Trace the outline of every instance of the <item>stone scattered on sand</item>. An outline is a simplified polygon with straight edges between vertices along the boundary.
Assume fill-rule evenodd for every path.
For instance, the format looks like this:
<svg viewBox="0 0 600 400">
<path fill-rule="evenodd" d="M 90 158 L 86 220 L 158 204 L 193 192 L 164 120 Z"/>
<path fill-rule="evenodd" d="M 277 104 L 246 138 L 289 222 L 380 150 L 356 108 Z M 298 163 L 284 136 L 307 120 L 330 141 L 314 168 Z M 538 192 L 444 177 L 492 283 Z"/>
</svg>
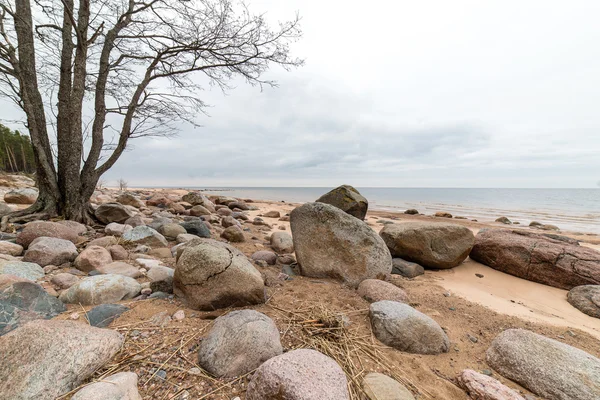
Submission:
<svg viewBox="0 0 600 400">
<path fill-rule="evenodd" d="M 1 254 L 5 254 L 13 256 L 21 256 L 23 252 L 23 247 L 20 245 L 7 241 L 0 241 L 0 252 Z"/>
<path fill-rule="evenodd" d="M 89 246 L 81 252 L 77 257 L 74 262 L 74 266 L 81 271 L 88 272 L 96 270 L 104 265 L 111 263 L 113 261 L 110 252 L 106 248 L 99 246 Z"/>
<path fill-rule="evenodd" d="M 136 208 L 141 208 L 145 207 L 145 202 L 140 199 L 134 195 L 130 193 L 121 193 L 116 199 L 117 202 L 122 204 L 125 205 L 132 206 Z"/>
<path fill-rule="evenodd" d="M 189 193 L 185 195 L 182 197 L 182 201 L 184 201 L 194 206 L 197 205 L 201 205 L 206 207 L 208 205 L 213 203 L 207 198 L 207 197 L 202 194 L 198 192 L 189 192 Z"/>
<path fill-rule="evenodd" d="M 136 373 L 130 372 L 121 372 L 101 379 L 101 381 L 95 382 L 80 389 L 70 400 L 142 400 L 137 388 L 138 382 L 138 377 Z"/>
<path fill-rule="evenodd" d="M 241 225 L 241 223 L 231 216 L 225 216 L 221 221 L 221 225 L 226 228 L 229 227 L 233 226 L 240 227 Z"/>
<path fill-rule="evenodd" d="M 0 352 L 2 359 L 0 366 L 0 392 L 5 399 L 18 400 L 43 399 L 54 399 L 74 389 L 110 360 L 120 349 L 123 343 L 123 337 L 116 331 L 91 327 L 74 321 L 38 320 L 30 322 L 0 338 Z"/>
<path fill-rule="evenodd" d="M 146 223 L 141 215 L 140 216 L 139 214 L 127 219 L 124 223 L 126 225 L 128 225 L 135 228 L 135 227 L 140 226 L 146 225 Z"/>
<path fill-rule="evenodd" d="M 53 284 L 57 286 L 61 289 L 67 289 L 75 284 L 79 281 L 78 277 L 72 274 L 68 273 L 59 273 L 53 276 L 52 275 L 51 281 Z"/>
<path fill-rule="evenodd" d="M 600 318 L 600 285 L 584 285 L 575 287 L 568 292 L 567 297 L 568 302 L 583 313 L 596 318 Z"/>
<path fill-rule="evenodd" d="M 504 229 L 487 229 L 479 232 L 470 255 L 472 259 L 497 270 L 528 280 L 563 289 L 569 290 L 576 286 L 600 284 L 600 252 L 593 249 L 581 246 L 528 231 Z"/>
<path fill-rule="evenodd" d="M 419 211 L 415 209 L 409 209 L 405 210 L 404 214 L 413 215 L 418 215 L 419 213 Z"/>
<path fill-rule="evenodd" d="M 436 217 L 443 218 L 453 218 L 452 214 L 451 214 L 447 212 L 437 212 L 433 215 Z"/>
<path fill-rule="evenodd" d="M 107 247 L 107 249 L 110 253 L 113 260 L 115 261 L 124 260 L 128 259 L 129 255 L 127 251 L 123 246 L 119 245 L 112 245 Z"/>
<path fill-rule="evenodd" d="M 463 371 L 457 376 L 457 381 L 460 387 L 466 391 L 472 399 L 481 400 L 526 400 L 517 392 L 504 385 L 496 379 L 469 369 Z"/>
<path fill-rule="evenodd" d="M 216 319 L 213 326 L 207 336 L 202 340 L 199 350 L 199 365 L 213 375 L 220 378 L 225 377 L 229 378 L 245 374 L 253 370 L 269 359 L 282 354 L 283 350 L 280 341 L 280 335 L 277 327 L 273 321 L 265 315 L 253 310 L 241 310 L 231 312 Z"/>
<path fill-rule="evenodd" d="M 55 222 L 45 221 L 35 221 L 26 224 L 22 231 L 17 236 L 16 243 L 26 248 L 37 238 L 42 237 L 50 237 L 68 240 L 76 244 L 80 241 L 77 232 L 67 226 Z"/>
<path fill-rule="evenodd" d="M 135 214 L 122 204 L 115 202 L 108 202 L 100 205 L 95 211 L 95 215 L 98 220 L 105 224 L 108 224 L 114 222 L 123 223 Z"/>
<path fill-rule="evenodd" d="M 130 230 L 133 229 L 132 226 L 118 223 L 114 222 L 112 222 L 107 225 L 106 224 L 105 231 L 104 229 L 105 234 L 117 237 L 121 237 L 125 232 Z"/>
<path fill-rule="evenodd" d="M 289 233 L 285 232 L 274 232 L 271 236 L 270 242 L 271 246 L 277 253 L 282 254 L 293 253 L 294 251 L 293 238 Z"/>
<path fill-rule="evenodd" d="M 186 234 L 186 229 L 180 225 L 176 223 L 172 223 L 168 224 L 165 224 L 161 226 L 158 230 L 158 232 L 168 239 L 173 240 L 180 234 Z"/>
<path fill-rule="evenodd" d="M 245 242 L 245 237 L 243 232 L 239 226 L 229 226 L 221 233 L 221 237 L 225 239 L 230 242 L 238 243 Z"/>
<path fill-rule="evenodd" d="M 112 236 L 105 236 L 93 240 L 88 243 L 86 247 L 97 246 L 107 248 L 111 246 L 116 245 L 118 244 L 118 240 L 116 237 Z"/>
<path fill-rule="evenodd" d="M 519 384 L 537 395 L 549 400 L 596 400 L 600 398 L 600 359 L 593 356 L 579 349 L 524 329 L 508 329 L 498 335 L 492 343 L 486 354 L 488 364 L 501 375 Z"/>
<path fill-rule="evenodd" d="M 127 263 L 120 261 L 115 261 L 105 264 L 95 269 L 103 274 L 110 274 L 121 275 L 133 278 L 138 278 L 142 276 L 142 274 L 139 269 Z"/>
<path fill-rule="evenodd" d="M 199 237 L 210 238 L 211 234 L 209 229 L 203 220 L 195 220 L 181 223 L 181 226 L 185 228 L 187 233 L 195 235 Z"/>
<path fill-rule="evenodd" d="M 120 275 L 98 275 L 85 278 L 61 293 L 60 300 L 67 304 L 98 305 L 98 304 L 111 303 L 126 299 L 130 299 L 139 294 L 141 290 L 141 286 L 135 279 Z"/>
<path fill-rule="evenodd" d="M 86 313 L 86 317 L 90 325 L 96 327 L 103 328 L 107 327 L 116 319 L 125 312 L 129 310 L 129 308 L 123 305 L 119 304 L 102 304 L 93 308 Z"/>
<path fill-rule="evenodd" d="M 235 307 L 263 303 L 265 299 L 265 289 L 263 280 L 260 273 L 256 269 L 240 251 L 224 243 L 199 238 L 200 242 L 192 241 L 186 244 L 178 258 L 173 280 L 174 294 L 184 298 L 190 308 L 202 310 L 210 310 L 228 307 Z"/>
<path fill-rule="evenodd" d="M 366 223 L 329 204 L 319 203 L 307 203 L 291 211 L 291 227 L 294 247 L 302 275 L 313 277 L 332 277 L 343 281 L 353 287 L 357 287 L 359 283 L 365 279 L 372 278 L 383 279 L 390 274 L 392 267 L 391 255 L 384 242 Z"/>
<path fill-rule="evenodd" d="M 368 200 L 360 194 L 355 188 L 349 185 L 342 185 L 321 196 L 316 202 L 329 204 L 340 209 L 348 214 L 353 216 L 363 221 L 368 211 Z"/>
<path fill-rule="evenodd" d="M 0 335 L 3 335 L 30 321 L 40 319 L 50 319 L 67 310 L 62 302 L 47 293 L 40 285 L 30 282 L 14 282 L 0 293 Z"/>
<path fill-rule="evenodd" d="M 168 243 L 164 236 L 152 228 L 148 226 L 139 226 L 134 228 L 130 231 L 124 233 L 122 237 L 125 241 L 131 243 L 139 245 L 145 245 L 151 247 L 164 247 L 168 246 Z"/>
<path fill-rule="evenodd" d="M 497 222 L 509 225 L 513 223 L 507 217 L 503 216 L 496 219 L 495 222 Z"/>
<path fill-rule="evenodd" d="M 194 205 L 190 210 L 190 215 L 195 216 L 197 216 L 210 215 L 211 213 L 207 208 L 201 205 Z"/>
<path fill-rule="evenodd" d="M 449 339 L 438 323 L 426 315 L 403 303 L 391 301 L 381 301 L 370 304 L 370 317 L 374 334 L 380 341 L 389 346 L 405 352 L 417 354 L 437 354 L 449 352 Z"/>
<path fill-rule="evenodd" d="M 279 211 L 271 210 L 273 211 L 268 211 L 263 214 L 262 216 L 268 218 L 280 218 L 281 216 Z"/>
<path fill-rule="evenodd" d="M 299 349 L 291 351 L 270 359 L 261 365 L 253 375 L 248 385 L 246 395 L 246 400 L 349 400 L 346 375 L 341 368 L 334 360 L 319 352 L 308 349 Z"/>
<path fill-rule="evenodd" d="M 421 265 L 399 258 L 393 258 L 392 261 L 393 266 L 392 269 L 392 274 L 401 275 L 407 278 L 414 278 L 424 274 L 424 269 Z"/>
<path fill-rule="evenodd" d="M 366 375 L 363 379 L 362 387 L 369 400 L 414 400 L 414 397 L 410 391 L 400 383 L 392 378 L 380 373 L 373 372 Z"/>
<path fill-rule="evenodd" d="M 266 250 L 259 250 L 251 255 L 252 260 L 257 261 L 263 261 L 270 265 L 275 265 L 277 261 L 277 255 L 274 253 L 270 251 Z"/>
<path fill-rule="evenodd" d="M 2 261 L 0 264 L 0 275 L 4 274 L 16 276 L 31 281 L 35 281 L 45 276 L 45 272 L 41 266 L 35 263 L 19 261 Z"/>
<path fill-rule="evenodd" d="M 27 205 L 34 204 L 37 199 L 38 195 L 38 190 L 34 188 L 19 188 L 11 190 L 4 195 L 4 202 L 11 204 L 20 204 Z"/>
<path fill-rule="evenodd" d="M 406 303 L 408 302 L 408 296 L 404 290 L 396 286 L 391 283 L 375 279 L 366 279 L 360 283 L 357 290 L 357 294 L 366 300 L 371 303 L 384 300 L 388 300 Z"/>
<path fill-rule="evenodd" d="M 43 267 L 50 265 L 60 265 L 75 260 L 78 255 L 76 246 L 71 242 L 67 240 L 47 237 L 38 237 L 30 244 L 23 257 L 23 261 L 35 263 Z"/>
<path fill-rule="evenodd" d="M 447 269 L 456 267 L 466 259 L 474 244 L 474 234 L 467 228 L 460 225 L 445 223 L 423 222 L 414 221 L 401 224 L 387 225 L 381 230 L 380 234 L 393 256 L 418 263 L 424 267 L 439 269 Z"/>
</svg>

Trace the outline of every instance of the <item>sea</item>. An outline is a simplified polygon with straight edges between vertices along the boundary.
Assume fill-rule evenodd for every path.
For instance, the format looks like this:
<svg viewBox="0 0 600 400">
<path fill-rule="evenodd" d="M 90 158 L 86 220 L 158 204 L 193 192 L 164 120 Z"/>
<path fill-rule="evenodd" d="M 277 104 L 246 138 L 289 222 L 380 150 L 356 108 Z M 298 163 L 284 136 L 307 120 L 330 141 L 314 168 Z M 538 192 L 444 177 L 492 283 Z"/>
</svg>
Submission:
<svg viewBox="0 0 600 400">
<path fill-rule="evenodd" d="M 493 221 L 502 215 L 514 222 L 527 225 L 533 220 L 545 224 L 553 224 L 565 231 L 600 234 L 600 189 L 517 189 L 495 188 L 390 188 L 356 187 L 368 200 L 370 209 L 376 210 L 402 212 L 407 209 L 413 208 L 424 214 L 432 214 L 438 211 L 448 212 L 455 216 L 460 216 L 481 221 Z M 299 203 L 314 201 L 333 188 L 321 187 L 191 187 L 187 189 L 203 190 L 209 194 L 217 194 L 257 200 L 281 201 Z"/>
</svg>

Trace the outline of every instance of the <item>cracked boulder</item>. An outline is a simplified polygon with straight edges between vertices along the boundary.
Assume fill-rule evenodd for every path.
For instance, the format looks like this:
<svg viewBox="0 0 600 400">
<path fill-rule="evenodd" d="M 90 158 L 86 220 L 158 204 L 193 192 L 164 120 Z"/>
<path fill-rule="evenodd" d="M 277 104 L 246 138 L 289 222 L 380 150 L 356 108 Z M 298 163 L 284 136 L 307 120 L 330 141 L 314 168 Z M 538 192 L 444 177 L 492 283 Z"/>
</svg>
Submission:
<svg viewBox="0 0 600 400">
<path fill-rule="evenodd" d="M 178 258 L 173 280 L 174 292 L 177 296 L 184 298 L 190 308 L 201 310 L 211 310 L 229 307 L 236 307 L 261 303 L 265 303 L 265 287 L 260 272 L 256 270 L 243 253 L 229 245 L 210 240 L 200 242 L 194 241 L 187 243 Z"/>
<path fill-rule="evenodd" d="M 600 252 L 563 240 L 521 230 L 497 229 L 481 230 L 476 237 L 475 244 L 470 254 L 472 259 L 500 271 L 528 280 L 567 290 L 583 285 L 600 285 Z"/>
</svg>

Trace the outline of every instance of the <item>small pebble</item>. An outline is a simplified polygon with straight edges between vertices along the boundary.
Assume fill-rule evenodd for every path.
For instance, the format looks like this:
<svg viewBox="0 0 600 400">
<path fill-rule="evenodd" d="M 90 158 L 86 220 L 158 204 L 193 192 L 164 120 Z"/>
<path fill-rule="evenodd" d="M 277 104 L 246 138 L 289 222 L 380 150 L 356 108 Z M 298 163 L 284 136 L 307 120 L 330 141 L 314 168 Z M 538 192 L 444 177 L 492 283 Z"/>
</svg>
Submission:
<svg viewBox="0 0 600 400">
<path fill-rule="evenodd" d="M 485 276 L 483 275 L 478 273 L 474 274 L 479 278 L 483 278 Z"/>
<path fill-rule="evenodd" d="M 175 320 L 179 320 L 179 321 L 184 319 L 185 318 L 185 314 L 183 310 L 179 310 L 175 312 L 172 317 Z"/>
<path fill-rule="evenodd" d="M 167 376 L 167 375 L 166 371 L 162 370 L 159 370 L 156 374 L 155 376 L 161 379 L 165 380 Z"/>
<path fill-rule="evenodd" d="M 70 314 L 69 319 L 74 320 L 78 320 L 80 318 L 80 314 L 78 312 L 74 312 Z"/>
<path fill-rule="evenodd" d="M 189 370 L 188 371 L 189 374 L 197 376 L 202 374 L 200 368 L 194 367 Z"/>
<path fill-rule="evenodd" d="M 481 371 L 481 373 L 488 376 L 492 376 L 493 375 L 492 371 L 488 369 L 485 369 Z"/>
<path fill-rule="evenodd" d="M 152 293 L 152 289 L 150 288 L 145 288 L 141 290 L 141 294 L 144 295 L 150 295 Z"/>
</svg>

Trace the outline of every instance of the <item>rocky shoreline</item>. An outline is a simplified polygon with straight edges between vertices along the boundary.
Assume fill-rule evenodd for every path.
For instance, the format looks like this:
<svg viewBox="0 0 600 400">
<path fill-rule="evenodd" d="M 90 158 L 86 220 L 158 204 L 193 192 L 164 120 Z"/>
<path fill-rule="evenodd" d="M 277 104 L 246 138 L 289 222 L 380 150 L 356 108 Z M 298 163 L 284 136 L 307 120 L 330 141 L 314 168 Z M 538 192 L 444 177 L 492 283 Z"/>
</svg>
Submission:
<svg viewBox="0 0 600 400">
<path fill-rule="evenodd" d="M 68 221 L 36 221 L 16 227 L 0 241 L 0 350 L 5 356 L 0 369 L 0 399 L 163 399 L 321 399 L 465 399 L 592 399 L 600 397 L 600 367 L 598 339 L 577 326 L 540 323 L 494 311 L 445 289 L 435 280 L 477 260 L 502 274 L 571 292 L 560 301 L 587 320 L 596 321 L 599 314 L 600 255 L 591 235 L 565 235 L 550 228 L 510 226 L 503 220 L 490 224 L 415 213 L 399 214 L 368 210 L 368 201 L 350 186 L 341 186 L 313 202 L 300 205 L 207 195 L 199 191 L 133 189 L 125 193 L 110 189 L 97 190 L 92 199 L 99 225 L 87 226 Z M 27 204 L 33 195 L 25 192 L 20 204 Z M 12 201 L 20 189 L 13 189 L 7 200 Z"/>
</svg>

